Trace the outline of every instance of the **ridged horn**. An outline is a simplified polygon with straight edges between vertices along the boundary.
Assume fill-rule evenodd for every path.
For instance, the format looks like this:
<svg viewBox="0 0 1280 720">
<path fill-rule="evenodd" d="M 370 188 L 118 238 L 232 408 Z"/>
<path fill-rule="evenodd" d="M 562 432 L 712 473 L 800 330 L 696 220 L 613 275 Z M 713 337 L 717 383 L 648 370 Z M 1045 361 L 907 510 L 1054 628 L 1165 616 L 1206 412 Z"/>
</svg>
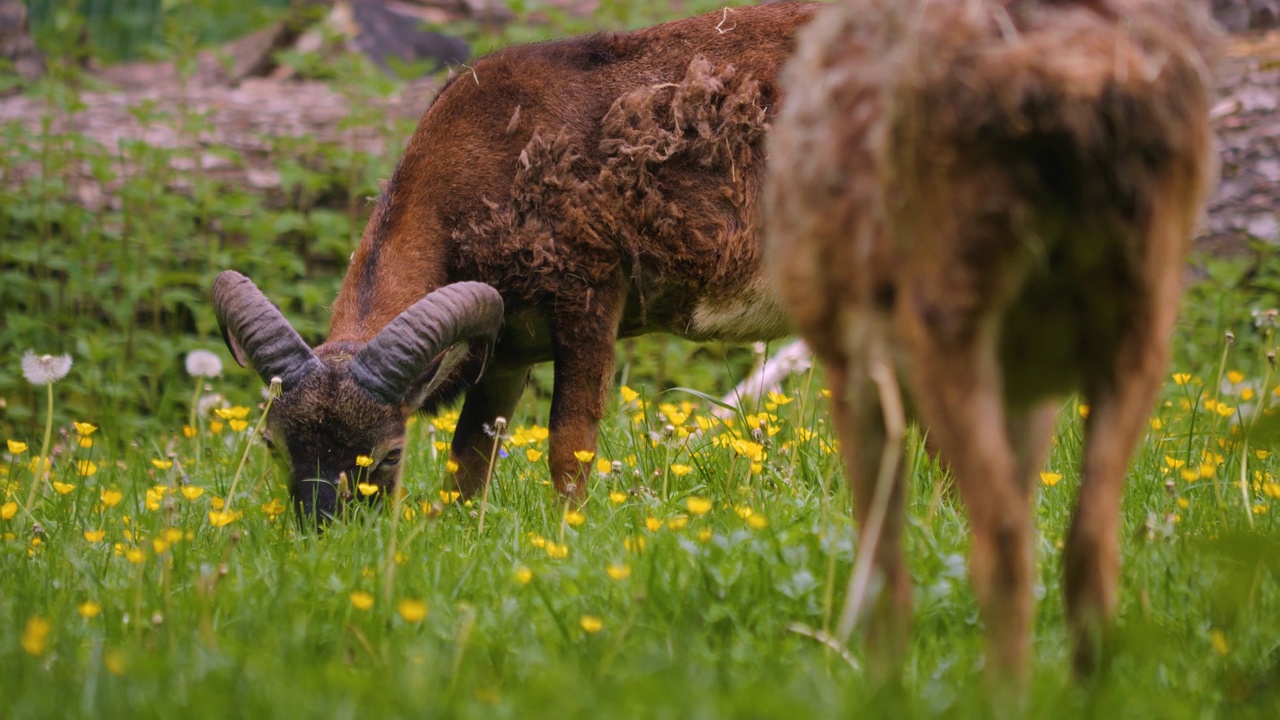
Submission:
<svg viewBox="0 0 1280 720">
<path fill-rule="evenodd" d="M 410 306 L 384 328 L 356 356 L 347 366 L 358 384 L 384 403 L 401 402 L 411 386 L 420 378 L 428 363 L 446 349 L 461 342 L 480 340 L 495 340 L 503 320 L 503 302 L 498 292 L 486 284 L 477 282 L 460 282 L 441 287 Z"/>
<path fill-rule="evenodd" d="M 273 377 L 281 378 L 284 390 L 292 389 L 323 364 L 279 311 L 248 278 L 238 272 L 229 270 L 220 273 L 213 284 L 212 293 L 214 309 L 223 337 L 236 360 L 243 366 L 247 361 L 268 385 Z"/>
</svg>

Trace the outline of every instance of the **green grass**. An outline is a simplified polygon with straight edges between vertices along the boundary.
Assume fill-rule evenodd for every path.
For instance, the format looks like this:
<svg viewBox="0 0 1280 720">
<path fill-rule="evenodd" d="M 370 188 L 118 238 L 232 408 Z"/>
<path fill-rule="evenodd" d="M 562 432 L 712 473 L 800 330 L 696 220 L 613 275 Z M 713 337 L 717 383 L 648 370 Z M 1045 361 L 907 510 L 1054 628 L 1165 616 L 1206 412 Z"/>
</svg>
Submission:
<svg viewBox="0 0 1280 720">
<path fill-rule="evenodd" d="M 449 418 L 421 418 L 412 428 L 403 499 L 393 508 L 363 510 L 314 539 L 295 530 L 287 500 L 264 447 L 211 412 L 199 417 L 197 437 L 184 435 L 193 387 L 181 359 L 192 348 L 219 348 L 206 290 L 216 271 L 231 266 L 251 274 L 311 342 L 322 337 L 330 304 L 379 177 L 387 177 L 411 125 L 388 128 L 371 103 L 395 85 L 348 57 L 323 72 L 352 99 L 347 128 L 384 134 L 389 151 L 377 157 L 311 138 L 267 138 L 288 192 L 279 204 L 172 169 L 184 152 L 131 143 L 102 149 L 80 135 L 47 130 L 34 140 L 14 124 L 0 128 L 0 176 L 36 166 L 32 181 L 0 185 L 0 438 L 29 446 L 0 449 L 0 717 L 149 716 L 709 716 L 986 715 L 980 622 L 965 571 L 968 526 L 943 474 L 912 443 L 907 551 L 916 588 L 914 636 L 901 695 L 880 690 L 838 655 L 789 626 L 831 627 L 855 553 L 849 499 L 832 445 L 820 375 L 796 378 L 768 425 L 766 453 L 753 471 L 750 446 L 717 444 L 716 438 L 751 438 L 746 417 L 688 438 L 662 435 L 668 422 L 694 431 L 712 408 L 680 385 L 716 396 L 742 375 L 755 357 L 750 349 L 645 338 L 620 343 L 619 380 L 641 391 L 646 408 L 618 400 L 603 429 L 600 457 L 611 465 L 593 480 L 582 526 L 570 526 L 547 477 L 544 435 L 550 372 L 539 367 L 496 468 L 482 534 L 475 507 L 442 502 Z M 1269 330 L 1255 330 L 1250 311 L 1274 306 L 1280 283 L 1280 254 L 1258 247 L 1245 257 L 1194 259 L 1201 280 L 1187 290 L 1170 371 L 1192 376 L 1182 385 L 1170 379 L 1132 466 L 1125 504 L 1118 653 L 1105 680 L 1083 686 L 1070 677 L 1060 589 L 1060 551 L 1077 487 L 1082 423 L 1077 401 L 1068 401 L 1046 471 L 1063 476 L 1040 494 L 1035 659 L 1028 715 L 1271 716 L 1280 699 L 1280 484 L 1273 422 L 1252 427 L 1240 410 L 1280 404 L 1266 354 L 1276 344 Z M 27 506 L 45 418 L 45 392 L 22 381 L 17 358 L 27 349 L 73 355 L 76 365 L 55 388 L 55 479 Z M 502 38 L 475 38 L 477 46 L 664 19 L 672 9 L 606 1 L 598 17 L 510 27 Z M 50 77 L 29 91 L 44 100 L 44 123 L 81 111 L 82 73 L 53 52 Z M 117 181 L 123 160 L 143 169 L 122 187 L 119 205 L 88 211 L 68 191 L 77 168 L 88 168 L 105 188 Z M 205 387 L 260 416 L 253 373 L 231 369 Z M 188 136 L 201 131 L 202 117 L 134 107 L 144 121 Z M 225 500 L 246 445 L 249 455 L 230 507 L 243 515 L 220 527 L 211 522 L 214 499 Z M 167 28 L 166 46 L 189 61 L 200 28 Z M 71 421 L 99 424 L 85 447 Z M 600 619 L 598 632 L 584 630 L 584 615 Z M 200 1 L 211 12 L 230 3 Z M 180 179 L 191 192 L 168 191 Z"/>
<path fill-rule="evenodd" d="M 391 508 L 360 507 L 318 539 L 298 532 L 286 507 L 289 500 L 252 428 L 236 432 L 215 414 L 202 418 L 198 466 L 194 442 L 160 421 L 139 448 L 116 455 L 101 451 L 114 428 L 101 427 L 82 448 L 75 428 L 63 429 L 53 480 L 34 507 L 24 507 L 36 442 L 2 467 L 8 483 L 0 533 L 0 690 L 7 716 L 148 715 L 352 716 L 369 714 L 523 716 L 531 712 L 657 716 L 826 716 L 857 711 L 982 714 L 980 626 L 965 574 L 966 526 L 961 507 L 939 486 L 946 479 L 922 452 L 913 452 L 907 545 L 916 591 L 916 623 L 904 698 L 886 696 L 836 654 L 787 626 L 831 627 L 852 561 L 852 525 L 816 382 L 808 395 L 798 389 L 766 419 L 764 449 L 743 443 L 762 418 L 735 418 L 732 429 L 711 421 L 706 407 L 679 393 L 624 404 L 608 419 L 583 525 L 574 527 L 548 483 L 539 403 L 527 402 L 497 464 L 483 532 L 478 532 L 478 504 L 449 503 L 440 493 L 452 418 L 419 419 L 411 426 L 405 496 Z M 1036 715 L 1072 716 L 1096 709 L 1180 718 L 1225 712 L 1262 716 L 1275 706 L 1279 620 L 1276 459 L 1243 447 L 1235 433 L 1243 388 L 1259 386 L 1250 375 L 1215 400 L 1210 366 L 1182 386 L 1170 381 L 1155 428 L 1138 451 L 1125 501 L 1120 643 L 1110 674 L 1097 688 L 1070 680 L 1059 586 L 1059 552 L 1076 490 L 1081 425 L 1078 406 L 1069 402 L 1047 468 L 1063 478 L 1041 492 L 1034 680 L 1029 705 Z M 211 523 L 212 502 L 225 497 L 246 444 L 250 455 L 231 508 L 244 514 L 221 528 Z M 1242 462 L 1250 479 L 1252 531 L 1238 483 Z M 425 618 L 400 613 L 404 600 L 426 602 Z M 106 508 L 101 498 L 105 490 L 120 490 L 120 503 Z M 707 432 L 663 436 L 673 418 L 682 429 Z M 586 616 L 599 618 L 601 629 L 587 633 Z M 710 512 L 696 516 L 699 500 L 710 500 Z M 89 600 L 101 610 L 84 618 Z"/>
</svg>

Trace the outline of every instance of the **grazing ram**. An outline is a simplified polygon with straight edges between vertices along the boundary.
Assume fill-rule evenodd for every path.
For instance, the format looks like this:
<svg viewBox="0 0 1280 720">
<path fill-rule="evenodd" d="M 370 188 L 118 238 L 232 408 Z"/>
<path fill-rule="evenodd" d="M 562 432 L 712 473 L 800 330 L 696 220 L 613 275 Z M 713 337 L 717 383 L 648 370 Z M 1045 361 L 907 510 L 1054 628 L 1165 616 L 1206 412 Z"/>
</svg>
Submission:
<svg viewBox="0 0 1280 720">
<path fill-rule="evenodd" d="M 393 486 L 406 417 L 419 408 L 430 411 L 466 392 L 452 447 L 456 487 L 467 496 L 481 488 L 494 441 L 491 427 L 497 417 L 510 417 L 533 363 L 554 361 L 549 460 L 554 483 L 565 495 L 582 495 L 589 467 L 575 455 L 595 449 L 618 338 L 662 331 L 693 339 L 765 340 L 788 332 L 787 317 L 762 268 L 760 201 L 765 135 L 779 102 L 776 74 L 793 47 L 794 32 L 814 11 L 813 3 L 785 3 L 725 10 L 624 34 L 610 33 L 506 49 L 480 60 L 449 81 L 429 108 L 372 214 L 335 303 L 328 340 L 312 351 L 246 277 L 227 271 L 214 284 L 215 305 L 223 332 L 238 359 L 249 361 L 265 381 L 279 375 L 284 389 L 268 420 L 268 433 L 292 465 L 294 496 L 302 515 L 330 516 L 336 508 L 340 476 L 357 473 L 356 455 L 373 457 L 372 481 Z M 479 281 L 497 290 L 494 294 L 474 285 L 452 288 L 458 281 Z M 495 341 L 485 370 L 485 344 Z M 434 290 L 450 297 L 421 299 Z"/>
<path fill-rule="evenodd" d="M 1187 252 L 1214 169 L 1210 136 L 1208 63 L 1218 35 L 1198 0 L 863 0 L 837 5 L 800 33 L 796 57 L 783 72 L 788 98 L 769 141 L 770 170 L 766 185 L 767 258 L 794 321 L 828 370 L 834 415 L 860 520 L 861 545 L 884 582 L 871 614 L 872 647 L 884 665 L 896 665 L 908 643 L 911 590 L 900 547 L 903 495 L 898 448 L 906 415 L 918 419 L 952 469 L 972 525 L 970 573 L 985 624 L 992 677 L 1019 682 L 1027 667 L 1032 610 L 1034 493 L 1063 394 L 1079 389 L 1089 403 L 1080 494 L 1065 551 L 1065 601 L 1079 671 L 1096 665 L 1116 602 L 1119 508 L 1127 459 L 1143 433 L 1165 369 Z"/>
</svg>

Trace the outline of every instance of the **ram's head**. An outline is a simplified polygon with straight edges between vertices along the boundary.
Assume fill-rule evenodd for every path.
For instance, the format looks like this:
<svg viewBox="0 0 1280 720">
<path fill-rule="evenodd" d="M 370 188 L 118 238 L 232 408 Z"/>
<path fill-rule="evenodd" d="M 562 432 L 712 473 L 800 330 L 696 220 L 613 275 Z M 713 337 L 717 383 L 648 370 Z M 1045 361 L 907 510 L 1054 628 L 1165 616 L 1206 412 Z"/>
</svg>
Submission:
<svg viewBox="0 0 1280 720">
<path fill-rule="evenodd" d="M 360 483 L 376 485 L 383 494 L 391 492 L 399 480 L 406 421 L 438 388 L 457 385 L 465 358 L 486 357 L 502 323 L 503 303 L 496 290 L 482 283 L 466 282 L 444 286 L 414 303 L 366 343 L 328 342 L 310 349 L 279 311 L 244 275 L 228 270 L 217 277 L 212 292 L 216 315 L 228 348 L 241 366 L 251 365 L 266 384 L 279 377 L 281 393 L 271 406 L 263 436 L 278 460 L 287 464 L 295 507 L 304 522 L 324 522 L 335 517 L 344 501 Z M 466 368 L 483 370 L 483 361 L 467 363 Z"/>
</svg>

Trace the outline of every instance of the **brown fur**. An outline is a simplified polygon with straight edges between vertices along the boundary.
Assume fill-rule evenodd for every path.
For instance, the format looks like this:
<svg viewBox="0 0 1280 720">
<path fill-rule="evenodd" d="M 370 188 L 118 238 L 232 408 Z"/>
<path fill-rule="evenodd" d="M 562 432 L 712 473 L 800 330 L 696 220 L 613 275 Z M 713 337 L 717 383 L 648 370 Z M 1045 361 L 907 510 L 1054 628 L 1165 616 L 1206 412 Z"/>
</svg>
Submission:
<svg viewBox="0 0 1280 720">
<path fill-rule="evenodd" d="M 1126 462 L 1146 423 L 1166 362 L 1184 259 L 1212 170 L 1205 57 L 1217 42 L 1211 23 L 1193 0 L 952 0 L 866 0 L 841 4 L 802 33 L 797 57 L 787 69 L 790 96 L 770 143 L 769 215 L 770 259 L 796 323 L 829 370 L 834 411 L 860 519 L 866 520 L 887 428 L 872 372 L 882 358 L 905 387 L 911 405 L 955 475 L 972 524 L 971 576 L 986 625 L 990 670 L 1000 679 L 1024 677 L 1032 603 L 1032 502 L 1061 394 L 1079 389 L 1090 403 L 1080 498 L 1066 550 L 1066 602 L 1081 671 L 1100 659 L 1100 641 L 1115 610 L 1119 505 Z M 893 662 L 906 650 L 911 590 L 900 547 L 902 488 L 898 481 L 875 559 L 887 587 L 874 608 L 875 649 Z"/>
<path fill-rule="evenodd" d="M 550 465 L 559 489 L 580 494 L 587 466 L 573 458 L 576 450 L 595 450 L 596 432 L 614 367 L 615 338 L 660 330 L 694 338 L 769 339 L 788 330 L 779 304 L 762 282 L 758 192 L 763 169 L 763 138 L 779 101 L 776 72 L 792 48 L 794 31 L 815 9 L 810 3 L 783 3 L 732 9 L 623 34 L 604 34 L 503 50 L 479 61 L 450 81 L 425 114 L 365 231 L 335 306 L 329 342 L 364 342 L 406 307 L 436 287 L 458 280 L 483 280 L 502 292 L 508 319 L 484 380 L 468 390 L 454 442 L 458 486 L 467 494 L 479 489 L 493 442 L 482 427 L 512 412 L 531 364 L 555 360 Z M 428 409 L 467 388 L 459 378 L 425 401 Z M 766 310 L 743 315 L 741 308 L 758 306 Z"/>
</svg>

